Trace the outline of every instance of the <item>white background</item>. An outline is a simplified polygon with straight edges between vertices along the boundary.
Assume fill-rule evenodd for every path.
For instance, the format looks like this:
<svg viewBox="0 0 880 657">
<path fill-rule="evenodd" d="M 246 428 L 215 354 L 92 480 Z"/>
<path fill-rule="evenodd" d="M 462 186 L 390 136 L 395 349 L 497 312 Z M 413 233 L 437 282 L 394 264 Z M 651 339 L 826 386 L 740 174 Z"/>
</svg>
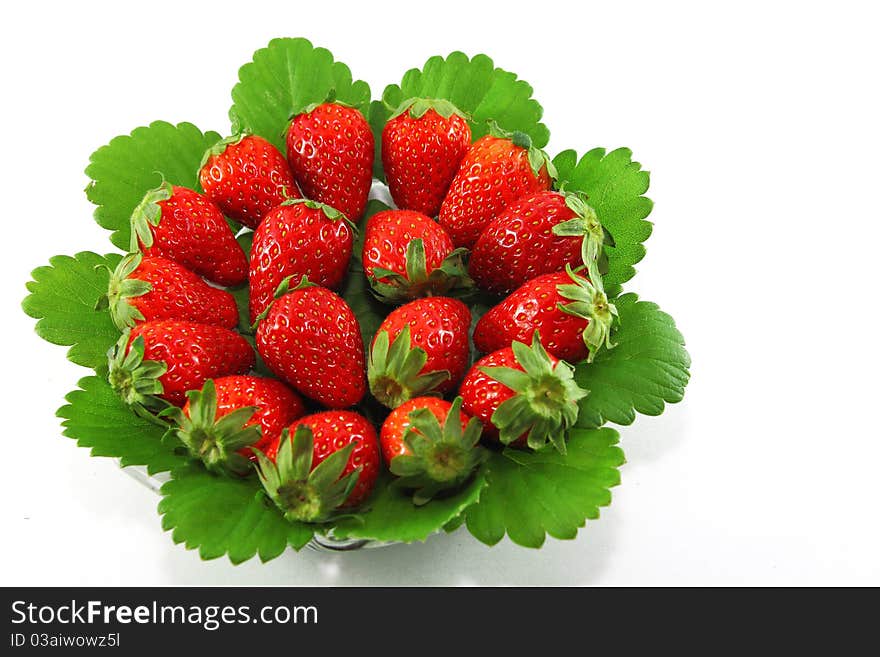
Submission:
<svg viewBox="0 0 880 657">
<path fill-rule="evenodd" d="M 880 584 L 877 289 L 878 209 L 878 18 L 867 3 L 598 3 L 368 2 L 266 3 L 16 3 L 6 7 L 0 32 L 3 72 L 1 157 L 5 242 L 2 255 L 4 406 L 0 584 L 692 584 Z M 612 504 L 573 541 L 550 541 L 538 552 L 504 542 L 490 550 L 462 531 L 421 544 L 341 555 L 290 552 L 264 566 L 256 560 L 234 568 L 225 559 L 206 563 L 162 533 L 156 511 L 157 497 L 105 459 L 94 459 L 62 436 L 54 411 L 85 371 L 64 361 L 64 349 L 41 342 L 19 307 L 29 271 L 57 253 L 111 249 L 82 192 L 88 155 L 113 137 L 160 118 L 224 132 L 236 70 L 273 36 L 304 36 L 330 49 L 379 95 L 384 86 L 436 53 L 483 52 L 532 83 L 552 133 L 549 149 L 629 146 L 651 174 L 655 230 L 631 287 L 675 316 L 693 357 L 693 376 L 684 402 L 621 431 L 627 461 Z"/>
</svg>

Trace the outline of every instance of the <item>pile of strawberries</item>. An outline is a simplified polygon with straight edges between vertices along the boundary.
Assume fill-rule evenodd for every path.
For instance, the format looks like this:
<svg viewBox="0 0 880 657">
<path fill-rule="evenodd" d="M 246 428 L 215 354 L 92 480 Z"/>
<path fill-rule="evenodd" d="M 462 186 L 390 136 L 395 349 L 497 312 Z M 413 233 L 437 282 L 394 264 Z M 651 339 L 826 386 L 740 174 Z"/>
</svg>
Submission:
<svg viewBox="0 0 880 657">
<path fill-rule="evenodd" d="M 608 346 L 615 312 L 602 289 L 603 246 L 610 238 L 583 196 L 554 190 L 555 169 L 544 152 L 533 147 L 527 135 L 488 126 L 488 134 L 473 141 L 467 116 L 445 100 L 409 99 L 389 118 L 381 134 L 381 159 L 395 208 L 373 214 L 358 235 L 373 182 L 374 136 L 360 111 L 331 100 L 304 108 L 286 128 L 286 155 L 259 135 L 240 134 L 220 142 L 206 153 L 198 175 L 204 194 L 166 182 L 148 193 L 132 214 L 131 251 L 111 274 L 107 296 L 101 302 L 123 333 L 110 355 L 109 381 L 117 393 L 140 414 L 169 423 L 177 440 L 210 470 L 236 477 L 255 473 L 287 519 L 321 523 L 367 500 L 382 469 L 387 467 L 418 506 L 465 484 L 490 450 L 502 445 L 537 450 L 551 444 L 564 453 L 567 433 L 577 419 L 578 401 L 587 394 L 575 383 L 572 366 Z M 349 276 L 366 276 L 375 297 L 391 310 L 365 349 L 357 316 L 338 292 Z M 497 303 L 477 321 L 472 340 L 482 357 L 472 362 L 470 299 L 480 297 Z M 249 254 L 245 253 L 226 217 L 254 230 Z M 230 288 L 249 287 L 249 317 L 243 321 Z M 380 430 L 363 413 L 380 404 L 386 408 Z M 276 378 L 253 375 L 257 355 Z M 363 267 L 350 267 L 353 255 Z"/>
</svg>

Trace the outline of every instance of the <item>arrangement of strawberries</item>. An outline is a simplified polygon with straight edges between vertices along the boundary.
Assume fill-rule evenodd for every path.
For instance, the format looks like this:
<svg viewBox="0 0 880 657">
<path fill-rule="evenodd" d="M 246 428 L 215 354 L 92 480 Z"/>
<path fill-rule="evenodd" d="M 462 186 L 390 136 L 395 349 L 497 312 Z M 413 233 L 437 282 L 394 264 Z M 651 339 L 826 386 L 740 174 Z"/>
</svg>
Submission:
<svg viewBox="0 0 880 657">
<path fill-rule="evenodd" d="M 171 436 L 211 471 L 234 477 L 257 476 L 286 519 L 318 524 L 366 503 L 382 470 L 388 470 L 419 506 L 455 490 L 470 479 L 490 450 L 504 445 L 523 450 L 566 449 L 566 438 L 578 415 L 577 401 L 588 394 L 575 383 L 572 365 L 608 347 L 616 310 L 604 294 L 600 270 L 607 234 L 584 196 L 554 189 L 555 167 L 524 133 L 507 134 L 492 122 L 487 135 L 473 141 L 467 116 L 445 99 L 409 98 L 392 114 L 381 133 L 381 158 L 394 208 L 373 214 L 359 232 L 373 182 L 374 136 L 361 111 L 330 99 L 295 114 L 285 129 L 286 154 L 258 135 L 238 134 L 219 142 L 205 154 L 198 176 L 203 193 L 167 182 L 147 193 L 131 217 L 131 253 L 120 262 L 100 303 L 123 333 L 109 357 L 109 382 L 118 395 L 140 415 L 169 423 Z M 349 275 L 365 275 L 374 295 L 390 312 L 366 345 L 356 315 L 338 292 Z M 491 295 L 498 301 L 473 327 L 469 301 L 476 294 Z M 253 230 L 250 252 L 245 253 L 226 217 Z M 242 318 L 230 289 L 248 285 L 248 317 Z M 274 377 L 254 374 L 257 357 Z M 352 257 L 363 266 L 351 274 Z"/>
</svg>

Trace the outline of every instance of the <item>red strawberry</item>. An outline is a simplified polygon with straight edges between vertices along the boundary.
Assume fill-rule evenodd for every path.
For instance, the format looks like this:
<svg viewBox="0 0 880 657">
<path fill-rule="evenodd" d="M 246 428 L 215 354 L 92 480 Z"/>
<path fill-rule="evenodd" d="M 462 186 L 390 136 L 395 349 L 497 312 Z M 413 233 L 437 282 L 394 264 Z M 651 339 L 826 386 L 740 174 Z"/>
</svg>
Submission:
<svg viewBox="0 0 880 657">
<path fill-rule="evenodd" d="M 543 274 L 562 271 L 568 265 L 575 267 L 596 261 L 606 240 L 604 231 L 593 210 L 578 195 L 545 191 L 541 191 L 523 198 L 511 204 L 483 230 L 473 249 L 469 264 L 469 272 L 481 288 L 494 294 L 505 295 L 532 279 Z"/>
<path fill-rule="evenodd" d="M 107 294 L 100 299 L 96 307 L 100 310 L 108 307 L 113 321 L 120 330 L 133 326 L 138 322 L 168 319 L 192 321 L 232 328 L 238 324 L 239 317 L 235 299 L 229 292 L 210 286 L 194 273 L 173 261 L 159 257 L 144 257 L 138 252 L 123 258 L 110 276 Z"/>
<path fill-rule="evenodd" d="M 468 334 L 471 321 L 470 311 L 461 301 L 443 297 L 429 297 L 410 302 L 394 310 L 380 325 L 372 342 L 368 374 L 371 392 L 376 399 L 391 409 L 413 397 L 433 393 L 440 394 L 451 391 L 464 374 L 471 359 Z"/>
<path fill-rule="evenodd" d="M 492 133 L 481 138 L 470 146 L 451 184 L 440 210 L 439 221 L 451 236 L 456 246 L 470 248 L 474 245 L 483 229 L 511 203 L 527 195 L 550 188 L 556 170 L 544 152 L 532 147 L 530 138 L 522 132 L 504 136 L 495 128 Z"/>
<path fill-rule="evenodd" d="M 461 412 L 462 399 L 458 396 L 453 403 L 434 397 L 420 397 L 408 401 L 391 412 L 382 425 L 380 439 L 383 455 L 393 474 L 401 477 L 400 485 L 406 488 L 417 488 L 413 500 L 416 504 L 426 503 L 439 491 L 456 487 L 466 480 L 487 454 L 478 444 L 482 428 L 479 421 Z"/>
<path fill-rule="evenodd" d="M 339 211 L 317 202 L 295 199 L 284 203 L 267 214 L 255 232 L 250 253 L 250 270 L 249 274 L 251 323 L 263 312 L 272 300 L 274 293 L 283 279 L 292 275 L 294 287 L 303 276 L 323 287 L 334 288 L 340 286 L 347 272 L 353 244 L 353 228 Z"/>
<path fill-rule="evenodd" d="M 242 223 L 251 228 L 256 228 L 266 213 L 288 198 L 300 196 L 288 163 L 282 153 L 268 141 L 256 135 L 238 135 L 221 141 L 206 152 L 199 173 L 200 183 L 207 197 L 213 201 L 225 215 Z"/>
<path fill-rule="evenodd" d="M 591 360 L 603 344 L 610 349 L 610 330 L 617 309 L 608 300 L 602 288 L 600 276 L 593 277 L 597 284 L 567 268 L 566 271 L 542 275 L 526 283 L 480 318 L 474 331 L 474 342 L 477 348 L 486 354 L 511 345 L 515 341 L 529 343 L 538 330 L 542 337 L 542 343 L 549 353 L 558 358 L 573 363 L 586 359 Z"/>
<path fill-rule="evenodd" d="M 329 205 L 343 212 L 350 220 L 357 222 L 364 213 L 372 181 L 372 169 L 374 157 L 374 139 L 369 125 L 363 115 L 356 109 L 332 102 L 328 102 L 308 108 L 292 119 L 286 135 L 287 155 L 294 177 L 306 197 Z"/>
<path fill-rule="evenodd" d="M 344 300 L 328 289 L 314 285 L 305 280 L 297 287 L 288 293 L 286 280 L 279 286 L 278 297 L 270 306 L 265 317 L 260 320 L 256 335 L 257 350 L 269 368 L 303 395 L 329 408 L 340 409 L 359 403 L 365 392 L 365 363 L 363 343 L 357 319 Z"/>
<path fill-rule="evenodd" d="M 382 161 L 391 196 L 399 208 L 420 212 L 429 216 L 436 216 L 453 178 L 470 144 L 471 132 L 464 115 L 447 100 L 409 99 L 403 103 L 389 119 L 382 132 Z"/>
<path fill-rule="evenodd" d="M 219 209 L 203 195 L 191 190 L 164 182 L 160 187 L 147 193 L 132 215 L 131 251 L 141 250 L 145 256 L 159 256 L 175 261 L 197 274 L 223 286 L 235 286 L 245 282 L 247 275 L 247 258 Z"/>
<path fill-rule="evenodd" d="M 467 288 L 472 284 L 463 264 L 464 249 L 455 249 L 449 236 L 435 221 L 421 213 L 407 210 L 389 210 L 378 213 L 369 219 L 365 232 L 362 256 L 364 270 L 377 297 L 387 303 L 400 303 L 423 296 L 442 295 L 455 288 Z"/>
<path fill-rule="evenodd" d="M 245 373 L 253 367 L 255 359 L 253 350 L 245 339 L 233 331 L 217 326 L 184 321 L 162 320 L 142 323 L 124 333 L 110 355 L 109 378 L 111 385 L 125 402 L 137 408 L 155 408 L 162 405 L 159 398 L 178 406 L 184 405 L 186 391 L 202 388 L 207 379 L 228 375 Z"/>
<path fill-rule="evenodd" d="M 375 484 L 380 468 L 379 448 L 375 430 L 369 421 L 357 413 L 349 411 L 328 411 L 307 416 L 294 423 L 269 450 L 266 455 L 258 453 L 258 474 L 268 494 L 289 520 L 305 522 L 316 522 L 328 520 L 335 509 L 357 506 L 368 498 Z"/>
<path fill-rule="evenodd" d="M 175 434 L 194 457 L 203 461 L 210 470 L 246 474 L 250 467 L 249 460 L 257 460 L 253 448 L 263 450 L 277 442 L 283 430 L 291 423 L 302 416 L 305 410 L 302 400 L 281 382 L 273 379 L 244 375 L 232 375 L 206 381 L 202 390 L 192 390 L 187 393 L 188 400 L 182 410 L 174 408 L 164 414 L 173 418 L 178 424 Z"/>
<path fill-rule="evenodd" d="M 483 422 L 485 435 L 507 445 L 528 446 L 533 449 L 541 449 L 549 440 L 560 452 L 565 453 L 565 440 L 578 415 L 578 400 L 589 394 L 575 383 L 571 366 L 548 354 L 543 348 L 536 331 L 531 348 L 519 342 L 490 354 L 477 361 L 465 377 L 459 389 L 465 411 Z"/>
</svg>

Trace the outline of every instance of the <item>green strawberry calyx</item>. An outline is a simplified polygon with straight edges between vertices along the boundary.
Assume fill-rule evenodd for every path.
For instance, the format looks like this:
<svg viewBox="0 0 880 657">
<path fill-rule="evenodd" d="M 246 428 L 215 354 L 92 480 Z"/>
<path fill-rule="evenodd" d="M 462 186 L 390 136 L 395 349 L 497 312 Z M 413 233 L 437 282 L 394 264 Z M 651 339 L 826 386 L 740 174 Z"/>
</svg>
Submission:
<svg viewBox="0 0 880 657">
<path fill-rule="evenodd" d="M 527 152 L 528 160 L 533 173 L 536 177 L 540 175 L 541 170 L 545 168 L 550 178 L 554 181 L 558 176 L 558 171 L 549 156 L 545 151 L 534 146 L 531 138 L 527 133 L 519 131 L 510 132 L 500 127 L 498 123 L 493 120 L 488 120 L 489 134 L 494 137 L 509 140 L 516 146 L 523 149 Z"/>
<path fill-rule="evenodd" d="M 541 343 L 538 331 L 535 331 L 531 347 L 519 342 L 512 342 L 512 347 L 515 359 L 524 371 L 509 367 L 478 367 L 481 371 L 514 391 L 514 396 L 499 405 L 491 417 L 491 422 L 499 430 L 499 440 L 507 446 L 526 435 L 528 447 L 534 450 L 542 449 L 549 441 L 562 455 L 566 452 L 565 442 L 570 428 L 575 424 L 578 414 L 577 401 L 587 396 L 588 391 L 579 387 L 574 379 L 574 370 L 570 364 L 560 360 L 554 365 Z"/>
<path fill-rule="evenodd" d="M 289 198 L 281 203 L 282 206 L 303 205 L 308 208 L 320 210 L 329 221 L 344 221 L 355 236 L 358 232 L 358 228 L 343 212 L 329 205 L 313 200 L 301 198 Z"/>
<path fill-rule="evenodd" d="M 413 97 L 405 100 L 395 108 L 387 107 L 392 110 L 391 114 L 388 118 L 389 121 L 407 112 L 408 112 L 411 118 L 416 119 L 422 118 L 429 110 L 433 110 L 440 116 L 445 119 L 449 119 L 451 116 L 456 115 L 470 121 L 470 117 L 448 100 L 440 98 L 440 99 Z"/>
<path fill-rule="evenodd" d="M 291 292 L 310 287 L 318 287 L 316 284 L 309 281 L 307 275 L 302 275 L 296 286 L 290 289 L 291 282 L 297 275 L 291 275 L 284 278 L 277 287 L 273 295 L 273 302 L 270 302 L 263 311 L 255 319 L 250 328 L 255 331 L 260 322 L 268 316 L 274 301 Z"/>
<path fill-rule="evenodd" d="M 251 462 L 238 451 L 255 444 L 263 436 L 259 424 L 248 424 L 258 407 L 241 407 L 217 419 L 217 397 L 214 381 L 208 379 L 201 390 L 191 390 L 186 393 L 189 401 L 189 415 L 176 407 L 168 407 L 159 415 L 174 420 L 177 426 L 170 430 L 186 448 L 192 457 L 202 461 L 208 470 L 220 474 L 245 475 L 251 470 Z"/>
<path fill-rule="evenodd" d="M 389 408 L 395 408 L 414 397 L 438 394 L 435 388 L 450 378 L 450 372 L 446 370 L 437 370 L 421 374 L 428 357 L 425 349 L 411 346 L 411 330 L 408 324 L 391 342 L 388 331 L 382 330 L 377 334 L 370 354 L 368 368 L 368 379 L 371 392 L 378 401 Z"/>
<path fill-rule="evenodd" d="M 334 105 L 357 110 L 362 112 L 361 108 L 355 105 L 338 99 L 336 88 L 330 88 L 327 92 L 323 99 L 310 102 L 302 106 L 298 109 L 296 108 L 290 113 L 288 123 L 284 135 L 289 128 L 291 122 L 299 116 L 311 113 L 318 108 L 324 105 Z"/>
<path fill-rule="evenodd" d="M 331 454 L 313 469 L 314 440 L 311 428 L 300 424 L 291 438 L 288 428 L 282 431 L 276 459 L 274 463 L 261 451 L 254 449 L 257 459 L 257 473 L 267 495 L 282 512 L 287 520 L 311 523 L 326 522 L 332 518 L 336 509 L 343 505 L 357 483 L 361 467 L 346 475 L 342 475 L 354 447 L 353 443 Z"/>
<path fill-rule="evenodd" d="M 167 365 L 162 361 L 144 360 L 145 346 L 144 337 L 138 336 L 129 346 L 130 330 L 126 329 L 118 341 L 108 352 L 108 381 L 116 394 L 140 416 L 153 421 L 161 423 L 150 412 L 160 412 L 170 405 L 159 396 L 165 391 L 159 378 L 167 372 Z"/>
<path fill-rule="evenodd" d="M 291 112 L 291 120 L 297 116 L 304 114 L 309 114 L 319 107 L 326 104 L 334 104 L 346 107 L 353 107 L 353 106 L 337 99 L 337 92 L 335 87 L 331 87 L 327 92 L 323 99 L 311 102 L 303 106 L 297 111 Z"/>
<path fill-rule="evenodd" d="M 587 362 L 592 362 L 597 352 L 603 347 L 610 349 L 615 346 L 611 341 L 611 331 L 618 313 L 615 305 L 609 301 L 604 289 L 601 276 L 596 267 L 588 268 L 589 278 L 576 274 L 568 264 L 565 269 L 573 283 L 557 285 L 557 290 L 561 296 L 573 302 L 566 304 L 559 303 L 558 308 L 563 312 L 589 321 L 581 336 L 588 350 Z"/>
<path fill-rule="evenodd" d="M 128 302 L 129 299 L 145 295 L 152 290 L 152 283 L 130 277 L 140 264 L 142 260 L 142 253 L 132 253 L 124 257 L 110 274 L 107 293 L 99 298 L 95 306 L 95 310 L 101 311 L 109 309 L 111 318 L 118 329 L 123 330 L 134 326 L 136 322 L 144 320 L 144 316 L 138 308 Z M 98 265 L 101 267 L 110 270 L 104 265 Z"/>
<path fill-rule="evenodd" d="M 159 225 L 162 213 L 159 203 L 170 199 L 173 193 L 173 186 L 163 179 L 160 186 L 147 192 L 134 210 L 130 218 L 131 226 L 131 235 L 130 252 L 140 251 L 139 241 L 145 248 L 151 247 L 153 243 L 153 234 L 151 228 Z"/>
<path fill-rule="evenodd" d="M 555 225 L 552 230 L 554 235 L 564 237 L 582 237 L 581 254 L 583 264 L 590 267 L 599 262 L 603 252 L 603 245 L 614 246 L 614 241 L 610 234 L 601 223 L 596 212 L 587 202 L 586 195 L 578 192 L 568 192 L 562 191 L 566 205 L 576 216 Z"/>
<path fill-rule="evenodd" d="M 483 426 L 477 418 L 471 418 L 463 431 L 461 425 L 461 413 L 462 397 L 455 398 L 442 426 L 434 414 L 427 408 L 417 408 L 408 414 L 410 424 L 402 438 L 409 452 L 396 456 L 390 463 L 390 471 L 399 477 L 398 486 L 414 490 L 413 503 L 418 506 L 425 504 L 442 491 L 456 488 L 465 482 L 482 462 L 488 457 L 488 452 L 478 445 Z"/>
<path fill-rule="evenodd" d="M 206 150 L 204 153 L 197 170 L 199 173 L 203 169 L 211 158 L 223 154 L 229 146 L 237 144 L 249 134 L 243 131 L 235 131 L 233 134 L 218 141 Z"/>
<path fill-rule="evenodd" d="M 417 298 L 432 296 L 463 296 L 472 292 L 475 284 L 468 274 L 463 260 L 469 251 L 463 248 L 457 248 L 444 258 L 440 266 L 428 272 L 424 241 L 420 238 L 414 238 L 408 243 L 405 255 L 405 274 L 379 267 L 375 267 L 369 277 L 372 293 L 381 301 L 390 304 L 402 304 Z"/>
</svg>

